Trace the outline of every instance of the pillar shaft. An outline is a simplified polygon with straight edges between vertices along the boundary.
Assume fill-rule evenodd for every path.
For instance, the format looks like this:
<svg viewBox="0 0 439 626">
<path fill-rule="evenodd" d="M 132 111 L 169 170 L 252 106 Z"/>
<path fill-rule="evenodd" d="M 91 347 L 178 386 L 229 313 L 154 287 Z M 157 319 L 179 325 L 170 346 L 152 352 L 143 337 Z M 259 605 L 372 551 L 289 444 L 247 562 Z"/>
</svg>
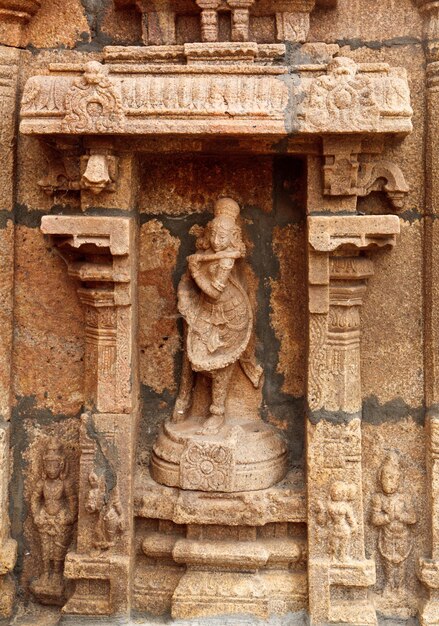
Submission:
<svg viewBox="0 0 439 626">
<path fill-rule="evenodd" d="M 376 624 L 375 609 L 368 599 L 367 588 L 375 583 L 375 562 L 365 557 L 362 474 L 360 342 L 361 328 L 360 311 L 366 292 L 367 280 L 373 273 L 373 263 L 363 252 L 378 247 L 392 247 L 400 226 L 396 216 L 362 216 L 355 214 L 356 164 L 360 144 L 353 142 L 348 157 L 341 162 L 352 173 L 344 189 L 336 183 L 339 170 L 325 168 L 325 197 L 316 190 L 318 161 L 311 158 L 309 164 L 309 180 L 313 187 L 310 197 L 308 227 L 309 330 L 308 355 L 307 486 L 309 563 L 308 568 L 310 617 L 313 625 L 345 622 L 353 624 Z M 331 146 L 332 164 L 337 164 L 337 146 Z M 339 214 L 348 207 L 350 215 Z"/>
</svg>

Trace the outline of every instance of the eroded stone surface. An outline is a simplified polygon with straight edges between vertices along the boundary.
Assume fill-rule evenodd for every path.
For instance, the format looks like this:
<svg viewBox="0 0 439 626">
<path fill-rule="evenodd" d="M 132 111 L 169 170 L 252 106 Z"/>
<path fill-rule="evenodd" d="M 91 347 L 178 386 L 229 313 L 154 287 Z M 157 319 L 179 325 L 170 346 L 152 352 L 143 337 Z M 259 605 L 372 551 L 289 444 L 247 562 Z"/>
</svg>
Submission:
<svg viewBox="0 0 439 626">
<path fill-rule="evenodd" d="M 248 624 L 271 623 L 375 625 L 378 621 L 419 620 L 425 626 L 438 624 L 437 458 L 438 454 L 436 203 L 438 7 L 430 1 L 264 0 L 73 0 L 69 2 L 0 1 L 1 203 L 0 207 L 0 612 L 12 624 L 100 623 Z"/>
</svg>

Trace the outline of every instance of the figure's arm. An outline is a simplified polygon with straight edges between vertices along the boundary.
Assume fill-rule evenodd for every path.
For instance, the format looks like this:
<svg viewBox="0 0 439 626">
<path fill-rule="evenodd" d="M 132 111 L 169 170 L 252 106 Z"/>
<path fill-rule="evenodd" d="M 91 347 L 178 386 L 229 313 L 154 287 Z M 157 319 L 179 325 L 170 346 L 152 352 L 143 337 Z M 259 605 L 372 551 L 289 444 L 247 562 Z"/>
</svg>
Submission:
<svg viewBox="0 0 439 626">
<path fill-rule="evenodd" d="M 42 480 L 39 480 L 36 485 L 32 493 L 31 498 L 31 511 L 33 519 L 37 524 L 37 519 L 39 515 L 41 508 L 41 500 L 43 493 L 43 488 L 44 484 Z"/>
<path fill-rule="evenodd" d="M 401 517 L 401 521 L 409 525 L 413 525 L 413 524 L 417 523 L 417 516 L 413 500 L 409 495 L 404 502 L 404 509 L 403 513 Z"/>
<path fill-rule="evenodd" d="M 325 505 L 322 501 L 318 501 L 315 508 L 315 513 L 317 525 L 324 526 L 326 525 L 328 520 L 328 516 L 327 511 Z"/>
<path fill-rule="evenodd" d="M 346 519 L 353 532 L 356 530 L 358 525 L 354 513 L 353 508 L 349 505 L 348 504 L 346 511 Z"/>
<path fill-rule="evenodd" d="M 188 258 L 189 269 L 192 276 L 198 286 L 205 294 L 214 299 L 218 298 L 224 290 L 227 284 L 229 276 L 234 264 L 234 259 L 226 258 L 222 258 L 219 262 L 216 274 L 211 281 L 201 270 L 200 266 L 201 260 L 199 255 L 193 255 Z"/>
<path fill-rule="evenodd" d="M 371 515 L 371 523 L 376 526 L 382 526 L 388 524 L 390 521 L 389 517 L 387 513 L 383 511 L 380 499 L 378 495 L 375 495 L 372 500 Z"/>
<path fill-rule="evenodd" d="M 68 480 L 65 481 L 64 489 L 67 502 L 68 512 L 68 523 L 74 523 L 77 517 L 78 512 L 77 509 L 77 501 L 76 494 L 74 490 L 72 482 Z"/>
</svg>

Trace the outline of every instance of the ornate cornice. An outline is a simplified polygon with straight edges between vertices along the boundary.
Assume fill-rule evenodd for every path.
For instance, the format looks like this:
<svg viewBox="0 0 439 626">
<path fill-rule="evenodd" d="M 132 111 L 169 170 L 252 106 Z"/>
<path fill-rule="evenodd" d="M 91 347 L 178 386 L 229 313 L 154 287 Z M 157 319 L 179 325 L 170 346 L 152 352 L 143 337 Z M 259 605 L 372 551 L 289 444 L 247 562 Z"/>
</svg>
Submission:
<svg viewBox="0 0 439 626">
<path fill-rule="evenodd" d="M 339 57 L 324 65 L 304 65 L 295 67 L 291 76 L 286 66 L 273 62 L 282 51 L 283 47 L 233 43 L 229 44 L 185 44 L 169 63 L 154 62 L 149 48 L 147 63 L 141 63 L 136 49 L 135 62 L 128 63 L 129 51 L 125 50 L 122 61 L 118 61 L 111 47 L 105 52 L 113 61 L 106 64 L 91 62 L 84 65 L 50 65 L 50 75 L 30 77 L 25 87 L 21 110 L 21 131 L 26 134 L 105 135 L 132 134 L 246 134 L 283 135 L 291 132 L 307 134 L 375 133 L 406 134 L 412 130 L 410 96 L 405 70 L 379 63 L 358 65 L 350 59 Z M 161 57 L 169 47 L 160 47 L 154 52 Z"/>
</svg>

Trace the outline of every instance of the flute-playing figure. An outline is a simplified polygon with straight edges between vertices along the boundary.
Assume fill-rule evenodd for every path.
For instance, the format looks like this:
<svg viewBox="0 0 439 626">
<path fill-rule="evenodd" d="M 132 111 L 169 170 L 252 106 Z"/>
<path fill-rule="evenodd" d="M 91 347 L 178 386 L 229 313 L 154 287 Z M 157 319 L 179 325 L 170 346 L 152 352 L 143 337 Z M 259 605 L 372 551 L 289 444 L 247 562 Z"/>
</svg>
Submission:
<svg viewBox="0 0 439 626">
<path fill-rule="evenodd" d="M 225 424 L 225 405 L 230 381 L 237 361 L 255 387 L 259 387 L 262 371 L 248 348 L 253 326 L 253 315 L 249 299 L 237 271 L 239 262 L 245 255 L 245 248 L 237 220 L 239 216 L 239 205 L 231 198 L 221 198 L 215 203 L 214 217 L 197 241 L 197 252 L 188 257 L 188 270 L 181 280 L 178 289 L 178 308 L 185 321 L 185 351 L 180 389 L 173 415 L 173 422 L 184 421 L 191 405 L 195 371 L 211 378 L 212 384 L 209 414 L 201 429 L 200 434 L 217 434 Z"/>
</svg>

